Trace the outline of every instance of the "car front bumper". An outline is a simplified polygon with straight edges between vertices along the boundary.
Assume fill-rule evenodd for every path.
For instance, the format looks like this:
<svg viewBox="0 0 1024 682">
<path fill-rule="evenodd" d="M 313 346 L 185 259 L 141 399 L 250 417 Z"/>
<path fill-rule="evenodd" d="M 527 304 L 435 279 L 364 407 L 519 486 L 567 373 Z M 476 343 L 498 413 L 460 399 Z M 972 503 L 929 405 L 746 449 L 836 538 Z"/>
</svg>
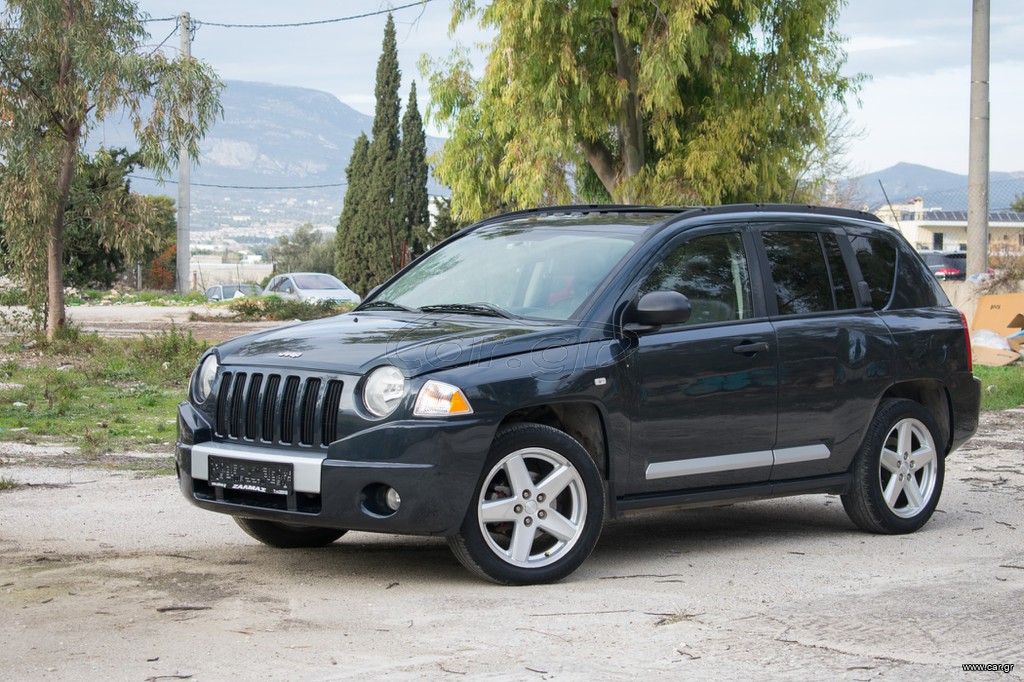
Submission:
<svg viewBox="0 0 1024 682">
<path fill-rule="evenodd" d="M 392 533 L 448 535 L 457 532 L 469 507 L 497 425 L 482 419 L 396 421 L 378 425 L 332 443 L 328 449 L 300 448 L 272 448 L 256 445 L 216 442 L 207 419 L 187 402 L 179 404 L 176 465 L 181 492 L 190 502 L 204 509 L 239 516 L 310 526 Z M 232 491 L 209 485 L 210 457 L 241 461 L 293 465 L 294 495 Z M 383 492 L 392 487 L 402 500 L 395 512 L 381 503 Z"/>
</svg>

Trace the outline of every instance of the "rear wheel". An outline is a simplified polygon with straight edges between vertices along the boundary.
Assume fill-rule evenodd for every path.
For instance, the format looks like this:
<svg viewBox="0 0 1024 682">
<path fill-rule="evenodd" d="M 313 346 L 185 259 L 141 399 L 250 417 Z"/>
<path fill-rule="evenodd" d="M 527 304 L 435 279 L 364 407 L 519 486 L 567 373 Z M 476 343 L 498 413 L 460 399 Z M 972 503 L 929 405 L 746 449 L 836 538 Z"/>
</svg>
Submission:
<svg viewBox="0 0 1024 682">
<path fill-rule="evenodd" d="M 345 534 L 347 530 L 299 525 L 240 517 L 234 516 L 234 521 L 250 536 L 263 543 L 276 548 L 300 548 L 321 547 L 330 544 Z"/>
<path fill-rule="evenodd" d="M 503 584 L 518 585 L 554 582 L 570 574 L 589 556 L 599 537 L 604 517 L 604 492 L 600 473 L 587 451 L 575 440 L 563 432 L 544 425 L 524 423 L 503 428 L 496 437 L 470 507 L 458 535 L 449 538 L 449 546 L 463 565 L 479 576 Z"/>
<path fill-rule="evenodd" d="M 925 524 L 934 512 L 941 494 L 944 477 L 944 450 L 941 434 L 931 414 L 918 403 L 901 399 L 888 399 L 880 405 L 853 465 L 853 482 L 849 493 L 841 497 L 843 504 L 851 520 L 864 530 L 878 533 L 897 534 L 914 532 Z"/>
</svg>

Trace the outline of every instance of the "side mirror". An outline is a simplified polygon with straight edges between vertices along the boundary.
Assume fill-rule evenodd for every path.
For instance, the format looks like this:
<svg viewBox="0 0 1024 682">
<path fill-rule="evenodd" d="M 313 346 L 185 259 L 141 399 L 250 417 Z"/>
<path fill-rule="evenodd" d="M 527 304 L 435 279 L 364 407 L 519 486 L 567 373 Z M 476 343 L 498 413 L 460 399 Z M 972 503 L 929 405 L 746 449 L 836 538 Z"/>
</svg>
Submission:
<svg viewBox="0 0 1024 682">
<path fill-rule="evenodd" d="M 656 291 L 645 294 L 626 316 L 627 329 L 637 331 L 669 324 L 681 324 L 688 321 L 692 311 L 690 303 L 686 296 L 675 291 Z"/>
</svg>

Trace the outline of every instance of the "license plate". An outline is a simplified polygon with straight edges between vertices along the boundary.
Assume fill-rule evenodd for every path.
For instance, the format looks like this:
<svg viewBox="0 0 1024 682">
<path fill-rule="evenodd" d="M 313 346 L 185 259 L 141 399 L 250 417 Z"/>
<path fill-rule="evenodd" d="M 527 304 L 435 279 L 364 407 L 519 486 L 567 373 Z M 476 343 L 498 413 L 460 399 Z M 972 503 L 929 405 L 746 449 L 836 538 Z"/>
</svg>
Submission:
<svg viewBox="0 0 1024 682">
<path fill-rule="evenodd" d="M 214 487 L 219 487 L 227 489 L 279 495 L 290 495 L 293 491 L 293 465 L 289 463 L 260 462 L 209 456 L 209 484 Z"/>
</svg>

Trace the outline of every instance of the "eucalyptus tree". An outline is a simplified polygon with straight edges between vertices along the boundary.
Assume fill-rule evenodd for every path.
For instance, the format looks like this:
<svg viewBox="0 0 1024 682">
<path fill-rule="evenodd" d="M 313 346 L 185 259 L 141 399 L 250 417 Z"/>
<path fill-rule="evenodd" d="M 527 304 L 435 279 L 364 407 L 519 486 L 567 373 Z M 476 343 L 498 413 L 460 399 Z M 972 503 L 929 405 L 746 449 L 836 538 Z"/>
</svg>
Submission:
<svg viewBox="0 0 1024 682">
<path fill-rule="evenodd" d="M 189 160 L 177 158 L 183 144 L 191 161 L 199 157 L 199 141 L 221 111 L 218 95 L 223 86 L 210 66 L 180 55 L 170 58 L 147 44 L 148 35 L 136 4 L 128 0 L 6 0 L 0 15 L 0 206 L 12 261 L 18 264 L 39 309 L 45 306 L 47 335 L 51 340 L 64 323 L 63 235 L 66 208 L 81 149 L 88 130 L 112 114 L 127 116 L 132 122 L 143 165 L 160 175 L 169 172 L 172 166 Z M 97 216 L 97 222 L 112 232 L 137 230 L 139 225 L 113 209 Z"/>
<path fill-rule="evenodd" d="M 436 178 L 452 187 L 454 212 L 463 218 L 475 218 L 509 207 L 570 201 L 583 194 L 625 203 L 710 204 L 732 201 L 789 199 L 807 157 L 806 149 L 822 145 L 829 103 L 841 103 L 859 80 L 840 72 L 846 57 L 835 24 L 842 0 L 454 0 L 452 28 L 474 20 L 493 33 L 485 71 L 477 77 L 466 50 L 458 48 L 445 60 L 422 64 L 430 79 L 432 120 L 452 133 L 434 170 Z"/>
</svg>

